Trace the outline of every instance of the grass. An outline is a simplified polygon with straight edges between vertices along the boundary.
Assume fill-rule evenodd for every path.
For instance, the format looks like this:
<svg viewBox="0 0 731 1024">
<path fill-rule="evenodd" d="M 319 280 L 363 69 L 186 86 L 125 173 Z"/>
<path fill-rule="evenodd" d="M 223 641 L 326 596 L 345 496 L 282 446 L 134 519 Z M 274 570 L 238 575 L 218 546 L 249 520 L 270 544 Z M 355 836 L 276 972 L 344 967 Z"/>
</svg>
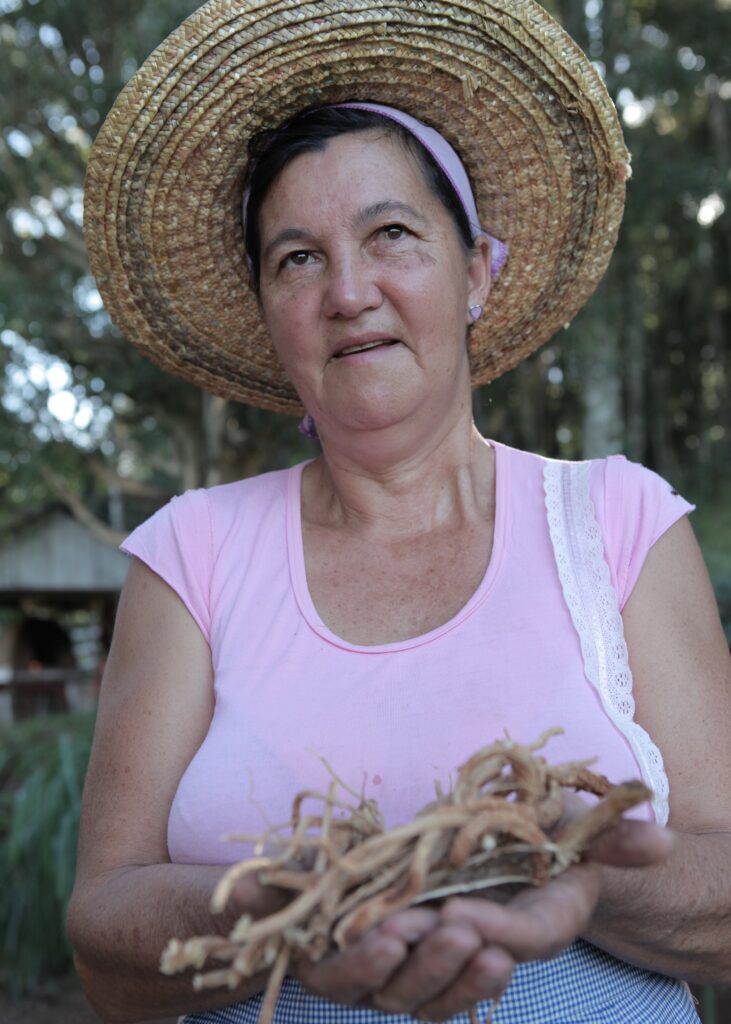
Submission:
<svg viewBox="0 0 731 1024">
<path fill-rule="evenodd" d="M 73 884 L 81 793 L 91 746 L 93 717 L 90 713 L 37 718 L 0 729 L 0 878 L 0 984 L 14 995 L 33 990 L 43 978 L 71 969 L 71 951 L 64 930 L 65 911 Z"/>
</svg>

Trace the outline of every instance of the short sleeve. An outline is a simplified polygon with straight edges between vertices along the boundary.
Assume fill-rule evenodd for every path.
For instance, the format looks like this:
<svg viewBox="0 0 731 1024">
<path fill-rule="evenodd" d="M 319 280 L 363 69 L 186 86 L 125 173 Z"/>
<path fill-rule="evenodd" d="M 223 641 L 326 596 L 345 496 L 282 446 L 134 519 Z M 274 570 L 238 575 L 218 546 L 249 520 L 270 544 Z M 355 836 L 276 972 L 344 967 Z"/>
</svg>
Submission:
<svg viewBox="0 0 731 1024">
<path fill-rule="evenodd" d="M 677 521 L 696 508 L 680 495 L 671 484 L 654 472 L 621 456 L 612 456 L 596 465 L 600 468 L 599 479 L 595 480 L 595 504 L 604 539 L 605 550 L 613 583 L 619 599 L 620 610 L 624 607 L 638 579 L 648 553 L 657 540 Z"/>
<path fill-rule="evenodd" d="M 213 559 L 212 529 L 207 497 L 205 490 L 193 490 L 176 497 L 133 531 L 120 546 L 122 551 L 138 558 L 164 580 L 179 596 L 210 644 L 210 585 Z"/>
</svg>

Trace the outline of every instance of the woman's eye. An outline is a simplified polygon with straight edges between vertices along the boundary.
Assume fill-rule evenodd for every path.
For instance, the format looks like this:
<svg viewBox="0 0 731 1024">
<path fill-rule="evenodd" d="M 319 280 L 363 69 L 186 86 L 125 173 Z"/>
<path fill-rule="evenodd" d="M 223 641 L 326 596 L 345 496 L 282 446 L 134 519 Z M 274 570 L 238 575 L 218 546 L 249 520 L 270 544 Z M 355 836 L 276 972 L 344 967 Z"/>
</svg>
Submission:
<svg viewBox="0 0 731 1024">
<path fill-rule="evenodd" d="M 386 226 L 381 230 L 388 240 L 395 241 L 400 239 L 406 234 L 406 229 L 401 224 L 391 224 Z"/>
<path fill-rule="evenodd" d="M 281 267 L 292 266 L 298 267 L 306 265 L 310 257 L 310 252 L 302 250 L 289 253 L 283 259 L 280 265 Z"/>
</svg>

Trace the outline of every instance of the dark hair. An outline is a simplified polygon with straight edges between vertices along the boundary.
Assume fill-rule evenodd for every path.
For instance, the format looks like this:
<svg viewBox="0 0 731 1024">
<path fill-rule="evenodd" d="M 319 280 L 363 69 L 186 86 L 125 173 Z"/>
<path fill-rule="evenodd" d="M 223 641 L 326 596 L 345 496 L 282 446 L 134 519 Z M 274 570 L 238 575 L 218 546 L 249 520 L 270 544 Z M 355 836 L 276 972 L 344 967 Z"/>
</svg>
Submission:
<svg viewBox="0 0 731 1024">
<path fill-rule="evenodd" d="M 249 142 L 249 161 L 246 180 L 248 199 L 246 215 L 245 245 L 250 264 L 252 285 L 258 294 L 260 278 L 260 245 L 259 216 L 262 204 L 278 176 L 293 159 L 304 153 L 324 151 L 330 139 L 340 135 L 377 129 L 387 136 L 397 139 L 416 160 L 422 171 L 426 185 L 439 200 L 453 219 L 461 242 L 466 252 L 472 252 L 473 242 L 468 219 L 463 206 L 448 178 L 419 140 L 399 124 L 375 112 L 349 108 L 321 107 L 304 111 L 278 128 L 258 132 Z"/>
</svg>

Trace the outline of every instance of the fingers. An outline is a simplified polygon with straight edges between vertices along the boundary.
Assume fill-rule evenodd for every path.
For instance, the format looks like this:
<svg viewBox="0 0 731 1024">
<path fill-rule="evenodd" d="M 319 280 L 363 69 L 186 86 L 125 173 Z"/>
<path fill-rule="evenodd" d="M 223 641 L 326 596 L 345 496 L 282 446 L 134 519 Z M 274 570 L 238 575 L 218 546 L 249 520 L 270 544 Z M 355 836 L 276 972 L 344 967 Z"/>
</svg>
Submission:
<svg viewBox="0 0 731 1024">
<path fill-rule="evenodd" d="M 592 843 L 586 855 L 589 860 L 618 867 L 644 867 L 663 862 L 669 857 L 675 847 L 675 835 L 670 831 L 646 822 L 624 819 L 616 826 L 599 835 Z"/>
<path fill-rule="evenodd" d="M 586 853 L 586 859 L 618 867 L 643 867 L 662 862 L 670 855 L 674 846 L 673 832 L 647 822 L 623 818 L 615 825 L 609 828 L 594 839 Z M 560 832 L 561 826 L 582 817 L 588 811 L 589 805 L 577 794 L 565 790 L 562 795 L 563 813 L 557 828 Z"/>
<path fill-rule="evenodd" d="M 544 887 L 523 891 L 506 905 L 477 898 L 459 897 L 447 901 L 438 911 L 418 907 L 394 915 L 343 952 L 328 955 L 318 963 L 298 966 L 298 975 L 307 988 L 325 998 L 348 1004 L 365 1001 L 383 1012 L 413 1012 L 418 1008 L 435 1020 L 464 1010 L 478 1001 L 497 996 L 506 985 L 515 962 L 554 957 L 587 927 L 598 898 L 600 877 L 598 866 L 583 864 L 572 867 Z"/>
<path fill-rule="evenodd" d="M 463 922 L 442 926 L 430 932 L 413 951 L 407 962 L 375 996 L 372 1001 L 376 1008 L 387 1013 L 407 1013 L 451 987 L 482 947 L 482 940 L 474 928 Z"/>
<path fill-rule="evenodd" d="M 296 969 L 297 976 L 308 989 L 323 997 L 340 1003 L 365 1005 L 387 1013 L 405 1013 L 436 1021 L 446 1020 L 485 999 L 496 998 L 508 984 L 514 965 L 513 959 L 504 951 L 496 948 L 485 949 L 477 930 L 466 924 L 438 925 L 440 912 L 426 908 L 413 908 L 395 915 L 344 952 L 330 955 L 315 965 L 303 964 Z"/>
<path fill-rule="evenodd" d="M 663 862 L 674 849 L 674 834 L 644 822 L 625 820 L 596 838 L 587 855 L 588 862 L 573 866 L 541 888 L 527 888 L 505 904 L 472 897 L 454 897 L 439 908 L 416 907 L 393 915 L 347 950 L 327 956 L 317 964 L 303 964 L 296 970 L 305 987 L 325 998 L 347 1004 L 364 1002 L 386 1013 L 415 1013 L 422 1020 L 444 1021 L 483 1000 L 497 998 L 506 987 L 516 963 L 555 957 L 587 928 L 598 900 L 601 876 L 599 864 L 633 868 Z"/>
<path fill-rule="evenodd" d="M 486 947 L 473 957 L 456 982 L 449 990 L 420 1006 L 416 1015 L 417 1019 L 427 1021 L 445 1021 L 487 999 L 493 1000 L 499 998 L 508 986 L 516 963 L 506 951 L 497 947 Z"/>
<path fill-rule="evenodd" d="M 409 946 L 399 937 L 381 933 L 379 929 L 374 929 L 345 951 L 329 954 L 315 964 L 304 961 L 297 964 L 296 976 L 308 990 L 326 999 L 349 1005 L 362 1000 L 383 986 L 409 954 Z"/>
<path fill-rule="evenodd" d="M 408 945 L 412 946 L 417 944 L 431 931 L 439 924 L 439 914 L 437 910 L 426 907 L 413 907 L 395 914 L 385 920 L 379 927 L 380 933 L 400 939 Z"/>
<path fill-rule="evenodd" d="M 410 949 L 422 941 L 426 935 L 436 927 L 440 916 L 436 910 L 424 907 L 417 907 L 398 912 L 369 932 L 359 941 L 342 952 L 330 954 L 316 964 L 303 963 L 297 970 L 298 977 L 309 990 L 328 999 L 349 1004 L 363 1001 L 374 992 L 382 987 L 409 955 Z"/>
<path fill-rule="evenodd" d="M 468 923 L 476 929 L 485 945 L 498 945 L 518 962 L 553 957 L 574 940 L 587 926 L 597 902 L 599 891 L 599 871 L 593 865 L 579 865 L 571 868 L 541 888 L 526 890 L 504 905 L 476 898 L 458 897 L 447 901 L 441 911 L 444 921 L 451 923 Z"/>
</svg>

